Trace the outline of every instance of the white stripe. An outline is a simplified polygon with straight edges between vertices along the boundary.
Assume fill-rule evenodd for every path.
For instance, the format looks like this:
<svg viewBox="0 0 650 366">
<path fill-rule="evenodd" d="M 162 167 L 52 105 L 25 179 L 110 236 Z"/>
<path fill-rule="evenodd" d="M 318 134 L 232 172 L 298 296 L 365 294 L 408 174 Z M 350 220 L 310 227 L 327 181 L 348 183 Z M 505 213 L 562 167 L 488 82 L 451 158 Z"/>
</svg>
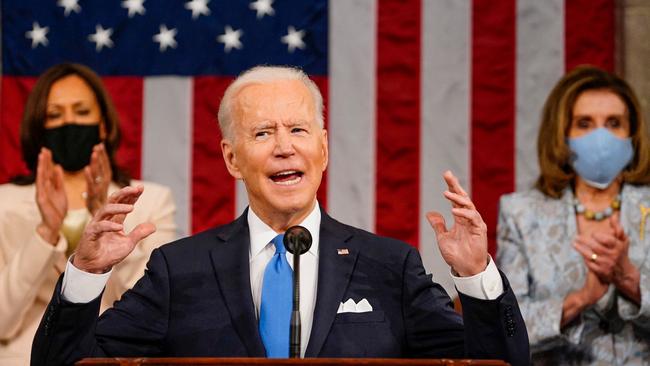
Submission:
<svg viewBox="0 0 650 366">
<path fill-rule="evenodd" d="M 357 0 L 353 1 L 333 1 L 329 3 L 329 30 L 330 34 L 329 55 L 329 141 L 328 196 L 327 200 L 328 210 L 334 217 L 348 224 L 368 230 L 374 230 L 375 216 L 375 106 L 376 4 L 374 0 Z"/>
<path fill-rule="evenodd" d="M 192 79 L 185 77 L 174 77 L 148 77 L 144 79 L 143 133 L 142 148 L 143 152 L 142 175 L 144 179 L 163 184 L 171 188 L 177 208 L 175 220 L 177 224 L 179 237 L 188 235 L 191 231 L 191 209 L 190 204 L 191 200 L 192 164 L 191 157 L 192 149 Z"/>
<path fill-rule="evenodd" d="M 471 35 L 471 0 L 437 0 L 423 2 L 421 113 L 421 155 L 420 166 L 421 182 L 420 195 L 421 199 L 420 252 L 426 269 L 433 274 L 435 281 L 443 285 L 450 295 L 455 296 L 456 292 L 449 274 L 449 268 L 440 255 L 433 231 L 425 217 L 425 212 L 434 210 L 441 212 L 445 217 L 449 226 L 451 219 L 449 202 L 441 195 L 447 188 L 441 174 L 446 170 L 451 170 L 460 180 L 462 185 L 469 191 L 469 163 L 470 127 Z"/>
<path fill-rule="evenodd" d="M 553 86 L 562 75 L 564 71 L 564 0 L 517 0 L 517 46 L 516 81 L 516 190 L 531 189 L 539 173 L 536 147 L 541 111 L 546 98 Z"/>
</svg>

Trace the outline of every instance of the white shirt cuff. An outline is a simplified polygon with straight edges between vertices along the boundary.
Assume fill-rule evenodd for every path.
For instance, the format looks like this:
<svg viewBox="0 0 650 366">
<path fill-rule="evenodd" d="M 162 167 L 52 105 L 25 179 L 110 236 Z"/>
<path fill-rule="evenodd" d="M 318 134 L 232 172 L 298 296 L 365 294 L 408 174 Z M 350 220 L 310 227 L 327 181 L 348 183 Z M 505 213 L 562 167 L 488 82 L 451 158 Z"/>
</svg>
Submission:
<svg viewBox="0 0 650 366">
<path fill-rule="evenodd" d="M 72 263 L 72 256 L 67 262 L 62 283 L 61 294 L 64 300 L 74 303 L 87 303 L 97 298 L 102 292 L 113 270 L 106 273 L 98 274 L 89 273 L 76 268 Z"/>
<path fill-rule="evenodd" d="M 452 278 L 458 291 L 464 294 L 478 299 L 489 300 L 493 300 L 499 297 L 504 292 L 503 287 L 503 283 L 499 272 L 490 255 L 486 269 L 482 272 L 469 277 L 459 277 L 451 273 Z"/>
</svg>

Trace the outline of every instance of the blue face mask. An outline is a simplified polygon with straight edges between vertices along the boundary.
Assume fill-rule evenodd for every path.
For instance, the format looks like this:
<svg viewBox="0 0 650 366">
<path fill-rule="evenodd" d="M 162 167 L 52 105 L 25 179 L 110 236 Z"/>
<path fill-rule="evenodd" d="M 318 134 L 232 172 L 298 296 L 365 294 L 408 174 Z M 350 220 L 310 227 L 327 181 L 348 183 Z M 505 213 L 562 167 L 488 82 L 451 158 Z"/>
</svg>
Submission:
<svg viewBox="0 0 650 366">
<path fill-rule="evenodd" d="M 600 189 L 604 189 L 609 186 L 612 182 L 628 164 L 632 159 L 634 153 L 631 138 L 619 138 L 606 129 L 601 127 L 583 136 L 575 138 L 567 138 L 569 147 L 573 154 L 571 161 L 572 166 L 579 176 L 588 184 L 593 187 Z"/>
</svg>

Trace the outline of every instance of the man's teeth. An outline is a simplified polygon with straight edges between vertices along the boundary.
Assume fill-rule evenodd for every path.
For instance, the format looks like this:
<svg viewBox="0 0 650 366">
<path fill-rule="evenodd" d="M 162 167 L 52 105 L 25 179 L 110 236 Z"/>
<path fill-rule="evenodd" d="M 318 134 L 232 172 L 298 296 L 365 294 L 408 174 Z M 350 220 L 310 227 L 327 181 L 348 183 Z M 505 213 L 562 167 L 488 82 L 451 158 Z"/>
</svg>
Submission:
<svg viewBox="0 0 650 366">
<path fill-rule="evenodd" d="M 288 176 L 295 175 L 293 178 L 284 180 L 275 180 L 273 181 L 277 184 L 284 185 L 290 185 L 297 184 L 301 179 L 302 174 L 301 174 L 297 171 L 293 170 L 295 171 L 286 171 L 275 174 L 276 179 L 277 178 L 288 177 Z"/>
<path fill-rule="evenodd" d="M 295 171 L 284 171 L 286 172 L 281 172 L 275 175 L 280 176 L 289 175 L 293 174 L 297 174 L 299 172 Z"/>
<path fill-rule="evenodd" d="M 300 176 L 296 176 L 295 178 L 288 180 L 274 182 L 277 184 L 284 185 L 290 185 L 297 184 L 301 179 L 301 177 Z"/>
</svg>

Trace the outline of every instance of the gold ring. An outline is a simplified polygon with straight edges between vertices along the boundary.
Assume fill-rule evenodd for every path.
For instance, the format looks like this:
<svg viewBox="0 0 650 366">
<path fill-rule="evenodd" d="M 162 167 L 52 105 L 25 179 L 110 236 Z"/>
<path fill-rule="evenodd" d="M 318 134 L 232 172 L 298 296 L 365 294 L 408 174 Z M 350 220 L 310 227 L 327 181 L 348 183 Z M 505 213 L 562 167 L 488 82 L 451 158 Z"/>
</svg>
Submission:
<svg viewBox="0 0 650 366">
<path fill-rule="evenodd" d="M 598 257 L 599 256 L 595 253 L 592 253 L 591 257 L 590 258 L 591 261 L 595 263 L 597 261 Z"/>
</svg>

